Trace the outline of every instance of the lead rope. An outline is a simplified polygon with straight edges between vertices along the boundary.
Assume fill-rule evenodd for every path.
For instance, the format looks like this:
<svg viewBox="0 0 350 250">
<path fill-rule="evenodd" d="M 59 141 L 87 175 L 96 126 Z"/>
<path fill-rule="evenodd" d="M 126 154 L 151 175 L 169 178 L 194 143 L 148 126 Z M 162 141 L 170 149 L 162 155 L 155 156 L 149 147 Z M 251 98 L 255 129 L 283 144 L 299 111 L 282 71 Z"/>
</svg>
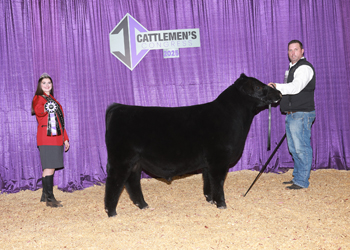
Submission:
<svg viewBox="0 0 350 250">
<path fill-rule="evenodd" d="M 286 137 L 286 132 L 280 141 L 277 146 L 272 153 L 268 159 L 265 164 L 262 168 L 257 176 L 249 188 L 243 196 L 244 198 L 250 190 L 261 175 L 265 170 L 267 166 L 275 154 L 278 149 L 279 148 Z"/>
</svg>

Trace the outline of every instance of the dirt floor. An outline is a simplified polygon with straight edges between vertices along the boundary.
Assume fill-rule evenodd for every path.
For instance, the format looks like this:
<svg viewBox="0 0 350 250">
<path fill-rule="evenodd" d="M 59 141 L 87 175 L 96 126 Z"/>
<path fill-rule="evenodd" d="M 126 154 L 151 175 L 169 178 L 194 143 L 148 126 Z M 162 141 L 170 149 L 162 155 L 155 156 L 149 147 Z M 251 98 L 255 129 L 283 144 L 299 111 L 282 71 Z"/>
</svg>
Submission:
<svg viewBox="0 0 350 250">
<path fill-rule="evenodd" d="M 104 210 L 104 185 L 91 187 L 84 190 L 67 193 L 54 189 L 56 198 L 62 201 L 63 208 L 51 208 L 39 202 L 42 190 L 32 191 L 24 191 L 14 194 L 0 194 L 0 249 L 157 249 L 334 249 L 338 250 L 350 249 L 350 171 L 328 170 L 313 171 L 310 178 L 311 184 L 308 189 L 296 190 L 287 190 L 281 182 L 292 180 L 292 171 L 282 174 L 262 174 L 245 198 L 243 196 L 259 172 L 245 170 L 228 174 L 225 184 L 225 192 L 227 209 L 221 210 L 206 202 L 202 190 L 202 177 L 198 174 L 175 179 L 171 184 L 155 179 L 141 179 L 142 189 L 149 208 L 142 211 L 131 202 L 125 189 L 117 208 L 118 216 L 109 219 Z"/>
</svg>

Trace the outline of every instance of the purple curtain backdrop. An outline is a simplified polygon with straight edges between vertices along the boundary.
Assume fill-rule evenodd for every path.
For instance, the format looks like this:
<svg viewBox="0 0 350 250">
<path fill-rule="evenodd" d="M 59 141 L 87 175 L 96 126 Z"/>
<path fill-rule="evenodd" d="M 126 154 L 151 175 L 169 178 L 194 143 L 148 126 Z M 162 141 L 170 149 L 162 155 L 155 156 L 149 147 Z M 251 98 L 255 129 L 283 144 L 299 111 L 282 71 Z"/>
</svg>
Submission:
<svg viewBox="0 0 350 250">
<path fill-rule="evenodd" d="M 1 119 L 0 142 L 0 191 L 11 193 L 26 189 L 35 190 L 41 187 L 41 168 L 39 152 L 36 146 L 36 118 L 30 115 L 30 108 L 38 77 L 44 72 L 49 73 L 53 79 L 56 97 L 64 108 L 71 149 L 64 156 L 65 169 L 55 173 L 55 184 L 63 191 L 79 190 L 105 181 L 107 156 L 104 139 L 105 127 L 104 117 L 107 106 L 113 102 L 150 106 L 184 106 L 212 101 L 243 72 L 264 82 L 282 82 L 288 65 L 287 44 L 291 39 L 300 39 L 304 44 L 306 58 L 315 66 L 317 78 L 315 98 L 316 104 L 316 120 L 312 130 L 312 144 L 314 151 L 313 169 L 331 168 L 349 171 L 350 155 L 349 111 L 350 80 L 350 2 L 343 0 L 318 1 L 314 0 L 264 0 L 260 1 L 228 0 L 217 1 L 211 0 L 141 0 L 137 1 L 99 0 L 94 1 L 76 0 L 1 0 L 0 5 L 0 115 Z M 201 48 L 180 49 L 180 59 L 163 59 L 162 49 L 150 51 L 132 72 L 110 53 L 109 34 L 127 12 L 150 31 L 195 28 L 200 28 Z M 260 170 L 271 153 L 267 148 L 268 111 L 264 110 L 256 116 L 250 130 L 242 157 L 232 171 L 247 169 Z M 294 166 L 285 141 L 269 165 L 267 171 L 280 173 Z M 276 106 L 272 111 L 272 151 L 285 133 L 284 117 Z"/>
</svg>

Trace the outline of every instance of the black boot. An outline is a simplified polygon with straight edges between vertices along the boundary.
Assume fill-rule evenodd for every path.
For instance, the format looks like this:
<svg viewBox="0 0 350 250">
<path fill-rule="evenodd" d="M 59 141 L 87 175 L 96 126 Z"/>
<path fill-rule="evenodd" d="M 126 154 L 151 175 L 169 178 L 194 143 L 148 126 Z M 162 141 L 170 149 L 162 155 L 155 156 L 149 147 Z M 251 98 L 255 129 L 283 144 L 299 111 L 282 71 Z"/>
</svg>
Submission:
<svg viewBox="0 0 350 250">
<path fill-rule="evenodd" d="M 45 196 L 46 190 L 45 192 L 46 188 L 45 183 L 45 179 L 46 178 L 42 177 L 42 195 L 40 201 L 41 202 L 46 202 L 46 198 Z"/>
<path fill-rule="evenodd" d="M 46 194 L 45 193 L 46 199 L 46 205 L 52 207 L 62 207 L 62 206 L 59 201 L 56 200 L 53 193 L 53 175 L 49 175 L 51 176 L 45 176 L 45 181 L 44 181 L 46 188 L 45 190 Z"/>
</svg>

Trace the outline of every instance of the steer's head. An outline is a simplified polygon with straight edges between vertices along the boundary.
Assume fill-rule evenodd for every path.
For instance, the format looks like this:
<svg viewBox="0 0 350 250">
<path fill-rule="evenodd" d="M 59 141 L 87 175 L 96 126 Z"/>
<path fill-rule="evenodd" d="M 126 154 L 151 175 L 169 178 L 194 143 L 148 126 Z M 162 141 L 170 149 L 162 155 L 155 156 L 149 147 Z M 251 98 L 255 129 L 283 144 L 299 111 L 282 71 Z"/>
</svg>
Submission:
<svg viewBox="0 0 350 250">
<path fill-rule="evenodd" d="M 236 79 L 235 86 L 237 83 L 237 85 L 240 90 L 241 94 L 246 95 L 247 95 L 249 99 L 256 103 L 257 107 L 260 107 L 265 106 L 269 104 L 277 103 L 281 100 L 282 96 L 281 92 L 263 83 L 255 78 L 251 77 L 247 77 L 245 74 L 241 74 L 240 78 Z"/>
</svg>

